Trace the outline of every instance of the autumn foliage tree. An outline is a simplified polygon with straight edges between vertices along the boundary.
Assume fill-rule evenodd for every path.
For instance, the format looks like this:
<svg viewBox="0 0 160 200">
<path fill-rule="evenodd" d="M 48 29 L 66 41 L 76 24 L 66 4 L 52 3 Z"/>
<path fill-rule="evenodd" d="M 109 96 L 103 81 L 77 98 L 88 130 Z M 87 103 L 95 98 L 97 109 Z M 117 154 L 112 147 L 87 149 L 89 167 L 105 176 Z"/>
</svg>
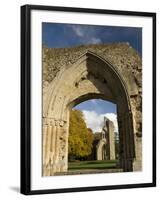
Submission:
<svg viewBox="0 0 160 200">
<path fill-rule="evenodd" d="M 72 110 L 70 113 L 70 117 L 69 132 L 68 151 L 69 157 L 74 157 L 77 159 L 82 159 L 88 156 L 92 153 L 93 134 L 93 133 L 91 129 L 88 129 L 84 119 L 83 113 L 81 111 L 77 110 Z"/>
</svg>

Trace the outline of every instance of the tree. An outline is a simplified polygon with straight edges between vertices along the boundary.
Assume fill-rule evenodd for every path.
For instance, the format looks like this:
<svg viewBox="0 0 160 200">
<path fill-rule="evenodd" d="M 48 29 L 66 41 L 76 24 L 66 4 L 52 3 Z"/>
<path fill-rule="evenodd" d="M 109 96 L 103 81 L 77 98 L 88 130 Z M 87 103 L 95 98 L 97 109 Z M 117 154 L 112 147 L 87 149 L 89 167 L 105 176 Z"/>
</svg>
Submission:
<svg viewBox="0 0 160 200">
<path fill-rule="evenodd" d="M 93 137 L 93 133 L 91 129 L 88 129 L 84 119 L 83 113 L 81 111 L 77 110 L 73 110 L 70 112 L 70 116 L 69 133 L 68 149 L 69 157 L 72 156 L 73 156 L 77 159 L 82 159 L 86 157 L 92 153 L 92 147 Z"/>
</svg>

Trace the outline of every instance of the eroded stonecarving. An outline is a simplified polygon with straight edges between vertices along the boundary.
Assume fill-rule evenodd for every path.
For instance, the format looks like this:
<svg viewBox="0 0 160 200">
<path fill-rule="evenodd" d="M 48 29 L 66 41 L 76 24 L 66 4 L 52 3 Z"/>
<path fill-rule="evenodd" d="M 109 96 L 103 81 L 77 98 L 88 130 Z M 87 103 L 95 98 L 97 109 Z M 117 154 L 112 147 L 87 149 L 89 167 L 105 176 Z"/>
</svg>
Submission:
<svg viewBox="0 0 160 200">
<path fill-rule="evenodd" d="M 43 176 L 49 176 L 53 175 L 57 172 L 66 172 L 68 168 L 68 146 L 69 124 L 69 114 L 71 109 L 77 104 L 89 99 L 95 98 L 99 98 L 116 103 L 118 108 L 118 121 L 120 140 L 120 167 L 125 171 L 139 171 L 142 167 L 142 145 L 142 95 L 141 73 L 142 73 L 141 60 L 137 53 L 127 44 L 117 44 L 115 53 L 115 44 L 113 45 L 103 45 L 100 52 L 100 47 L 98 44 L 98 52 L 96 45 L 81 47 L 83 48 L 70 48 L 66 49 L 67 53 L 67 57 L 62 53 L 62 49 L 54 51 L 54 49 L 44 49 L 43 52 L 43 108 Z M 54 59 L 47 60 L 47 54 L 57 56 L 54 64 Z"/>
</svg>

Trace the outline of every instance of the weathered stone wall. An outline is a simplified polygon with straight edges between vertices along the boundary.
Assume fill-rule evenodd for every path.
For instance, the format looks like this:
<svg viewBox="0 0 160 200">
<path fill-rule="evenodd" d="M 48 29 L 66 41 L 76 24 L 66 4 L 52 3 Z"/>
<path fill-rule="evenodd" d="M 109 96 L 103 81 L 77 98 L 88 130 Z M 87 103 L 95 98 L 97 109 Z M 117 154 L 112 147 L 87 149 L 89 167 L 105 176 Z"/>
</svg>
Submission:
<svg viewBox="0 0 160 200">
<path fill-rule="evenodd" d="M 107 119 L 108 132 L 108 136 L 109 150 L 109 159 L 111 160 L 115 160 L 115 138 L 114 129 L 114 125 L 112 121 L 108 120 Z"/>
<path fill-rule="evenodd" d="M 98 144 L 96 145 L 97 155 L 97 160 L 107 160 L 105 159 L 111 160 L 115 160 L 115 141 L 114 126 L 113 122 L 106 118 L 105 117 L 104 123 L 103 130 L 102 128 L 101 138 L 99 140 Z"/>
<path fill-rule="evenodd" d="M 117 43 L 113 44 L 108 44 L 81 46 L 70 48 L 43 48 L 43 81 L 45 85 L 51 82 L 60 70 L 62 66 L 69 66 L 75 62 L 76 62 L 78 58 L 82 55 L 86 53 L 87 50 L 95 53 L 105 59 L 110 60 L 111 63 L 114 64 L 117 69 L 118 70 L 123 73 L 123 72 L 127 75 L 131 71 L 138 85 L 141 85 L 141 76 L 142 68 L 141 59 L 140 57 L 134 49 L 127 43 Z M 128 73 L 126 72 L 129 71 Z"/>
<path fill-rule="evenodd" d="M 98 97 L 104 99 L 117 103 L 118 109 L 119 127 L 121 134 L 121 139 L 122 145 L 126 147 L 121 149 L 122 163 L 123 168 L 129 170 L 134 157 L 135 161 L 133 164 L 134 170 L 141 170 L 141 154 L 142 120 L 142 67 L 141 59 L 135 50 L 127 43 L 119 43 L 117 44 L 81 46 L 72 48 L 56 49 L 43 48 L 43 119 L 44 123 L 43 140 L 43 145 L 44 149 L 43 154 L 43 161 L 44 175 L 51 175 L 58 171 L 63 171 L 67 170 L 68 133 L 69 119 L 69 111 L 75 104 L 80 103 L 88 99 L 94 98 Z"/>
</svg>

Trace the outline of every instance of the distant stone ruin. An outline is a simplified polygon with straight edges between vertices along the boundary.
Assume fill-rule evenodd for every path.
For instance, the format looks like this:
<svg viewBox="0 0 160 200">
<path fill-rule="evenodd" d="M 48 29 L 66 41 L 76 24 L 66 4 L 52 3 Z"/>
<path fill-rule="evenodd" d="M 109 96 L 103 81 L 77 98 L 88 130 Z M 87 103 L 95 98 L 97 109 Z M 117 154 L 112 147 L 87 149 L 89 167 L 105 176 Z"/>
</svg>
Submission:
<svg viewBox="0 0 160 200">
<path fill-rule="evenodd" d="M 115 139 L 114 130 L 114 126 L 113 122 L 109 120 L 109 119 L 105 117 L 104 120 L 104 125 L 102 129 L 101 135 L 101 139 L 99 140 L 97 145 L 96 146 L 96 152 L 97 152 L 96 154 L 97 160 L 115 160 L 116 156 L 115 155 Z"/>
</svg>

